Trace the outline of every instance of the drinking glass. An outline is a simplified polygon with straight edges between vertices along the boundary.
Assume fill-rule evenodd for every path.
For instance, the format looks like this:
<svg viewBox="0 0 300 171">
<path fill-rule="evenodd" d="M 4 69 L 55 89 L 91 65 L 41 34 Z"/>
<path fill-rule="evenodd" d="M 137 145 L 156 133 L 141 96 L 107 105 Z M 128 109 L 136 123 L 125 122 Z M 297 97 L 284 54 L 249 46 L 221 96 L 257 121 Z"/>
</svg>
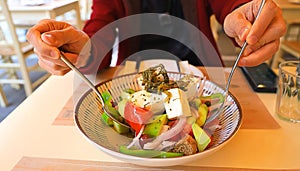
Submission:
<svg viewBox="0 0 300 171">
<path fill-rule="evenodd" d="M 278 116 L 282 119 L 293 122 L 300 122 L 300 62 L 298 61 L 284 61 L 286 62 L 282 62 L 279 66 L 278 85 L 277 93 L 276 112 Z"/>
</svg>

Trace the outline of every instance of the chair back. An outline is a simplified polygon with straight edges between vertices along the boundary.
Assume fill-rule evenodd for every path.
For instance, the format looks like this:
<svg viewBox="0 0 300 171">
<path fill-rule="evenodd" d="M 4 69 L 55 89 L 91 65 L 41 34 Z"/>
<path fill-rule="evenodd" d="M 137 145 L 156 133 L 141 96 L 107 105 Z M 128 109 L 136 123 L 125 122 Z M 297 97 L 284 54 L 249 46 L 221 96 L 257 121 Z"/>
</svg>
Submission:
<svg viewBox="0 0 300 171">
<path fill-rule="evenodd" d="M 0 0 L 0 61 L 0 69 L 4 70 L 4 72 L 0 74 L 0 85 L 6 84 L 10 84 L 14 87 L 20 87 L 14 85 L 23 85 L 27 96 L 31 94 L 35 88 L 51 75 L 44 70 L 39 67 L 37 62 L 27 67 L 27 58 L 33 54 L 35 58 L 33 47 L 29 42 L 20 40 L 20 35 L 17 31 L 17 27 L 14 23 L 11 12 L 7 3 L 7 0 Z M 32 81 L 29 74 L 32 71 L 39 72 L 43 72 L 47 74 L 41 76 L 38 80 Z M 4 93 L 2 92 L 1 86 L 0 88 L 0 102 L 3 101 L 1 99 Z M 21 76 L 17 75 L 17 71 L 20 71 Z M 17 61 L 13 59 L 16 57 Z M 25 36 L 25 30 L 24 32 L 24 38 Z"/>
<path fill-rule="evenodd" d="M 21 50 L 22 49 L 20 43 L 17 33 L 16 27 L 15 26 L 13 22 L 12 16 L 7 3 L 7 0 L 2 0 L 0 1 L 1 13 L 2 14 L 1 18 L 3 18 L 1 24 L 2 34 L 3 32 L 4 36 L 2 36 L 1 42 L 2 42 L 1 46 L 4 47 L 2 46 L 7 47 L 4 49 L 12 49 L 13 52 L 9 52 L 12 53 L 16 53 L 14 54 L 19 55 L 22 53 Z M 0 53 L 1 55 L 1 51 Z"/>
</svg>

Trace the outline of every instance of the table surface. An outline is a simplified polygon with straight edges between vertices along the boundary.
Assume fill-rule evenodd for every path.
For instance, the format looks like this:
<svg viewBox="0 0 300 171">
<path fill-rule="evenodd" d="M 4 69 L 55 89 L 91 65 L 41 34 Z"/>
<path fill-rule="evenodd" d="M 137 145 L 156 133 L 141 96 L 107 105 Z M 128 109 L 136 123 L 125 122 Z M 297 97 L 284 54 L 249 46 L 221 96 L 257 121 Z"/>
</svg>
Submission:
<svg viewBox="0 0 300 171">
<path fill-rule="evenodd" d="M 27 162 L 26 157 L 37 159 L 34 164 L 37 165 L 36 161 L 45 162 L 56 159 L 63 159 L 73 166 L 79 161 L 83 164 L 90 164 L 90 162 L 108 162 L 119 166 L 123 166 L 128 164 L 111 157 L 97 149 L 84 138 L 75 126 L 57 125 L 52 125 L 56 118 L 73 93 L 74 72 L 70 72 L 64 76 L 52 76 L 44 83 L 3 121 L 0 125 L 0 170 L 11 170 L 16 167 L 21 160 L 25 163 Z M 280 128 L 274 129 L 240 129 L 237 133 L 234 138 L 218 151 L 208 157 L 177 168 L 185 168 L 194 166 L 208 168 L 212 167 L 217 168 L 227 168 L 234 169 L 238 168 L 257 169 L 300 169 L 299 155 L 300 153 L 300 124 L 291 123 L 278 119 L 274 111 L 274 106 L 276 98 L 275 94 L 261 93 L 256 93 L 276 121 L 280 126 Z M 255 101 L 254 103 L 249 105 L 255 105 Z"/>
<path fill-rule="evenodd" d="M 47 3 L 39 5 L 23 5 L 18 1 L 10 1 L 8 2 L 9 8 L 12 14 L 12 16 L 15 22 L 19 25 L 25 24 L 32 25 L 36 24 L 39 20 L 47 18 L 56 19 L 57 19 L 58 16 L 62 16 L 71 11 L 75 11 L 75 15 L 71 18 L 77 21 L 76 22 L 71 24 L 76 24 L 77 28 L 82 28 L 82 24 L 83 24 L 81 20 L 80 9 L 79 1 L 77 0 L 49 0 Z"/>
</svg>

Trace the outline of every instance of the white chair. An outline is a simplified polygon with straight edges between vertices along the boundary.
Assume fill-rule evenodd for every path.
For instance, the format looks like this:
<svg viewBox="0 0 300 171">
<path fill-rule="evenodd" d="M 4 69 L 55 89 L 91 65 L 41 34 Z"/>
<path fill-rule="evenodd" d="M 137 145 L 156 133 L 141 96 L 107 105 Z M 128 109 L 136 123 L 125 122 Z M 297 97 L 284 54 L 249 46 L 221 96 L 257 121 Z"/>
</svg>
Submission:
<svg viewBox="0 0 300 171">
<path fill-rule="evenodd" d="M 83 21 L 85 21 L 90 18 L 90 17 L 91 12 L 92 0 L 80 0 L 79 3 L 80 1 L 81 16 Z"/>
<path fill-rule="evenodd" d="M 8 103 L 6 96 L 3 91 L 1 84 L 0 86 L 0 106 L 5 107 L 9 104 Z"/>
<path fill-rule="evenodd" d="M 26 60 L 29 56 L 34 55 L 33 46 L 26 42 L 20 42 L 17 33 L 16 26 L 13 22 L 12 17 L 7 4 L 7 0 L 1 0 L 0 3 L 1 10 L 0 13 L 0 17 L 2 20 L 0 26 L 4 26 L 7 22 L 6 28 L 2 28 L 2 32 L 5 32 L 5 35 L 0 37 L 2 40 L 0 38 L 0 67 L 3 71 L 0 77 L 0 86 L 4 84 L 9 84 L 15 87 L 15 88 L 19 88 L 19 85 L 23 85 L 27 96 L 31 94 L 35 88 L 51 75 L 47 73 L 39 79 L 34 82 L 31 81 L 29 74 L 31 72 L 46 72 L 40 69 L 37 63 L 34 65 L 29 67 L 26 63 Z M 2 87 L 0 87 L 0 98 L 1 106 L 8 106 L 7 101 L 5 95 L 2 90 Z M 18 70 L 20 73 L 20 78 L 17 74 Z M 9 36 L 11 38 L 6 38 Z"/>
</svg>

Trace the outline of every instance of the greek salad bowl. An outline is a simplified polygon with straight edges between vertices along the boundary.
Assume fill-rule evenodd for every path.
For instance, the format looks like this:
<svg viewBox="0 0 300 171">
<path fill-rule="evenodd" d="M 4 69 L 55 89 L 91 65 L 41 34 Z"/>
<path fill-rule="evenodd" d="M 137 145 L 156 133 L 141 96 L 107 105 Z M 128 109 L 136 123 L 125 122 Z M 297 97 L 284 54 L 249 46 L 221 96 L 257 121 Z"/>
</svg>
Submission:
<svg viewBox="0 0 300 171">
<path fill-rule="evenodd" d="M 212 82 L 198 76 L 175 72 L 161 72 L 164 68 L 156 67 L 148 69 L 148 73 L 144 73 L 146 72 L 123 75 L 101 83 L 96 85 L 106 103 L 110 105 L 112 110 L 123 118 L 122 122 L 130 127 L 128 128 L 120 125 L 106 115 L 101 102 L 91 89 L 82 95 L 75 107 L 75 120 L 76 126 L 86 139 L 102 151 L 118 159 L 129 163 L 146 166 L 169 166 L 186 164 L 206 157 L 217 151 L 233 138 L 240 127 L 242 118 L 241 108 L 237 100 L 230 93 L 225 99 L 222 95 L 225 90 Z M 224 100 L 226 104 L 221 115 L 211 123 L 205 123 L 205 119 L 209 117 L 210 113 L 220 107 L 219 103 Z M 156 81 L 161 81 L 165 84 L 157 86 Z M 155 80 L 153 78 L 151 74 L 155 74 Z"/>
</svg>

